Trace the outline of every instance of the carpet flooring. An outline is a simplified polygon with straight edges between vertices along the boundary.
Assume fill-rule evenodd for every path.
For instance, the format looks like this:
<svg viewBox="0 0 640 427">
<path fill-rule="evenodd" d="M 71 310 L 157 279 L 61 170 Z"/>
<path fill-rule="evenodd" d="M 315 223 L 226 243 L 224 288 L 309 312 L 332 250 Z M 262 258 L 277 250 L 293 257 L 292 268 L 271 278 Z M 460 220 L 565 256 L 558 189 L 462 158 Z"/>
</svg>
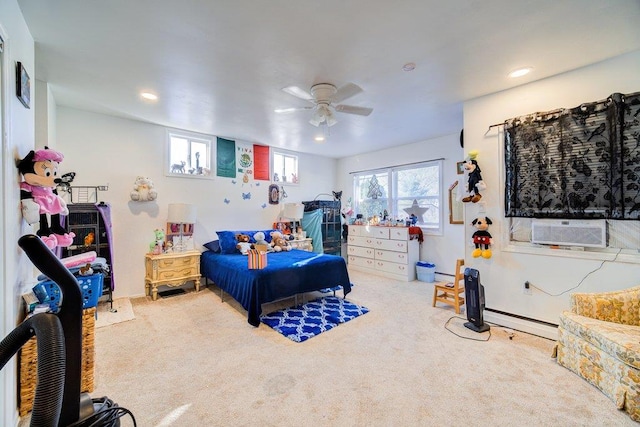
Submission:
<svg viewBox="0 0 640 427">
<path fill-rule="evenodd" d="M 132 298 L 135 319 L 95 330 L 95 398 L 105 396 L 134 413 L 139 426 L 323 426 L 461 426 L 638 426 L 600 391 L 552 359 L 553 341 L 491 324 L 491 333 L 477 334 L 464 327 L 464 314 L 457 316 L 451 307 L 431 307 L 433 285 L 425 282 L 402 282 L 350 270 L 350 279 L 356 286 L 348 296 L 349 301 L 370 309 L 369 313 L 300 344 L 284 338 L 265 325 L 254 328 L 247 323 L 247 313 L 227 295 L 221 303 L 220 290 L 214 286 L 153 302 L 150 297 Z M 263 306 L 265 313 L 291 306 L 291 301 Z M 132 426 L 129 420 L 122 420 L 122 427 Z M 305 297 L 306 302 L 323 295 Z"/>
</svg>

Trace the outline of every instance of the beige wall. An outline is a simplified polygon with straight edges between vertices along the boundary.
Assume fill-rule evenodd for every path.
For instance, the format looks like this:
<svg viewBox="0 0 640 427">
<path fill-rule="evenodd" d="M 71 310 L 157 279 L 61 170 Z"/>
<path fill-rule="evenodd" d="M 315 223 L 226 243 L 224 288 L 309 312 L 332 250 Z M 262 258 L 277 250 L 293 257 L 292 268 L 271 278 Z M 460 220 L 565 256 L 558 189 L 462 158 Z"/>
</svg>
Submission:
<svg viewBox="0 0 640 427">
<path fill-rule="evenodd" d="M 442 235 L 426 235 L 424 243 L 420 245 L 420 259 L 436 264 L 436 272 L 454 275 L 456 259 L 464 257 L 463 239 L 465 226 L 461 224 L 449 224 L 448 217 L 448 206 L 447 191 L 449 186 L 463 175 L 457 175 L 456 168 L 456 163 L 463 160 L 463 151 L 459 142 L 459 133 L 429 140 L 341 159 L 338 162 L 338 186 L 346 191 L 343 195 L 345 200 L 353 196 L 352 172 L 386 167 L 435 159 L 444 158 L 442 187 L 445 193 L 443 199 L 444 208 L 443 213 L 444 226 Z M 418 286 L 432 286 L 421 282 Z"/>
<path fill-rule="evenodd" d="M 0 297 L 2 308 L 0 318 L 0 334 L 3 338 L 14 328 L 19 317 L 20 296 L 26 288 L 25 277 L 31 276 L 31 263 L 17 246 L 18 238 L 31 229 L 22 220 L 20 211 L 19 188 L 20 178 L 16 168 L 16 160 L 26 155 L 34 146 L 34 110 L 36 91 L 32 83 L 31 109 L 25 108 L 16 97 L 15 74 L 16 61 L 23 62 L 34 83 L 34 42 L 15 0 L 3 0 L 0 4 L 0 32 L 5 42 L 5 49 L 0 66 L 2 73 L 0 97 L 2 97 L 2 132 L 6 137 L 2 139 L 0 191 L 2 195 L 2 204 L 0 208 L 0 236 L 2 247 L 0 251 Z M 12 426 L 17 424 L 16 368 L 14 356 L 0 372 L 0 425 Z"/>
<path fill-rule="evenodd" d="M 109 190 L 100 194 L 100 200 L 111 203 L 115 248 L 113 264 L 116 281 L 115 297 L 144 295 L 144 255 L 148 250 L 155 228 L 165 228 L 168 203 L 180 202 L 196 204 L 198 212 L 194 240 L 198 249 L 205 243 L 216 238 L 216 230 L 262 228 L 270 226 L 278 215 L 281 206 L 268 204 L 268 181 L 246 185 L 239 179 L 233 183 L 231 179 L 215 177 L 211 180 L 164 177 L 163 163 L 166 140 L 166 127 L 63 107 L 58 107 L 57 120 L 57 149 L 64 153 L 65 159 L 61 166 L 62 173 L 73 171 L 77 173 L 73 185 L 109 185 Z M 299 154 L 299 166 L 300 186 L 285 185 L 288 202 L 311 200 L 320 193 L 330 193 L 335 189 L 336 163 L 334 159 Z M 135 179 L 139 175 L 151 178 L 158 193 L 157 201 L 141 203 L 129 200 Z M 251 200 L 242 200 L 242 192 L 251 192 Z M 232 201 L 228 204 L 224 203 L 225 198 Z"/>
<path fill-rule="evenodd" d="M 483 199 L 487 204 L 487 215 L 494 220 L 489 232 L 494 236 L 493 257 L 488 260 L 471 258 L 472 247 L 466 246 L 466 260 L 475 268 L 479 270 L 486 289 L 486 301 L 487 307 L 556 324 L 561 311 L 568 308 L 570 293 L 576 291 L 593 291 L 612 290 L 638 285 L 638 264 L 623 262 L 625 258 L 621 256 L 614 262 L 604 262 L 600 259 L 586 259 L 562 255 L 559 251 L 540 254 L 508 252 L 507 229 L 508 223 L 504 216 L 503 191 L 504 186 L 502 149 L 503 139 L 500 127 L 489 129 L 490 125 L 521 115 L 564 107 L 574 107 L 584 102 L 602 100 L 614 92 L 629 93 L 640 91 L 640 51 L 606 61 L 526 85 L 466 102 L 464 108 L 465 150 L 479 150 L 478 161 L 482 168 L 482 175 L 488 188 L 483 194 Z M 522 285 L 527 280 L 556 297 L 534 290 L 531 296 L 523 294 Z M 477 207 L 467 205 L 466 214 L 467 222 L 477 215 Z M 466 228 L 465 242 L 470 240 L 474 228 Z"/>
</svg>

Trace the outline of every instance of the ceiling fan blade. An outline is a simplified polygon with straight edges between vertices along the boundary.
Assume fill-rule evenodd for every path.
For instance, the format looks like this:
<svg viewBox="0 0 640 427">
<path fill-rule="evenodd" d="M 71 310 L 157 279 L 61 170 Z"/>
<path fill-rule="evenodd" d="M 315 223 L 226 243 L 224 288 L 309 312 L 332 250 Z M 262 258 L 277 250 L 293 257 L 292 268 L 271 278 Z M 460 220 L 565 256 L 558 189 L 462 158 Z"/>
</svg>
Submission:
<svg viewBox="0 0 640 427">
<path fill-rule="evenodd" d="M 335 103 L 338 103 L 364 91 L 357 85 L 353 83 L 348 83 L 338 89 L 336 93 L 331 100 Z"/>
<path fill-rule="evenodd" d="M 289 86 L 282 89 L 285 92 L 301 99 L 313 102 L 313 96 L 308 92 L 296 86 Z"/>
<path fill-rule="evenodd" d="M 297 107 L 293 108 L 278 108 L 274 109 L 274 112 L 279 113 L 287 113 L 299 111 L 305 111 L 313 109 L 315 107 Z"/>
<path fill-rule="evenodd" d="M 373 110 L 372 108 L 360 107 L 356 106 L 344 105 L 339 105 L 335 106 L 336 111 L 349 114 L 354 114 L 364 116 L 368 116 Z"/>
</svg>

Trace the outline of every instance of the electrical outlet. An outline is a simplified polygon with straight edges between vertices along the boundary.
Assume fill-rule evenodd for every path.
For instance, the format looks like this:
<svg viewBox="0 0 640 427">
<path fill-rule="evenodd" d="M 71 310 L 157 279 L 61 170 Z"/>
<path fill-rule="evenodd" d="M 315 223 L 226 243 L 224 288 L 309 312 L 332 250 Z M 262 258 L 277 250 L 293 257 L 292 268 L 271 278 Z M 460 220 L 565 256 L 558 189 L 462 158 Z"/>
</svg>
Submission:
<svg viewBox="0 0 640 427">
<path fill-rule="evenodd" d="M 529 281 L 525 281 L 523 285 L 523 293 L 526 295 L 532 295 L 532 291 L 530 282 Z"/>
</svg>

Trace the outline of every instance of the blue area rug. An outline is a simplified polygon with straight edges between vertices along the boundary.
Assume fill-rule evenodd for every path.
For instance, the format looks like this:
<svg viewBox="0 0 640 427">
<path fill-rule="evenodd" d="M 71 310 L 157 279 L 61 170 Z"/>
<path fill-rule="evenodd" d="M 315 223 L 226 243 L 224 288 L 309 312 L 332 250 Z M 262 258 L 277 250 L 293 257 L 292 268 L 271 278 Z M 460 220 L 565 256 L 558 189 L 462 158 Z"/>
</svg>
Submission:
<svg viewBox="0 0 640 427">
<path fill-rule="evenodd" d="M 288 338 L 297 342 L 302 342 L 308 339 L 368 312 L 368 308 L 357 305 L 338 297 L 332 296 L 326 296 L 295 307 L 280 310 L 261 316 L 261 321 Z"/>
</svg>

